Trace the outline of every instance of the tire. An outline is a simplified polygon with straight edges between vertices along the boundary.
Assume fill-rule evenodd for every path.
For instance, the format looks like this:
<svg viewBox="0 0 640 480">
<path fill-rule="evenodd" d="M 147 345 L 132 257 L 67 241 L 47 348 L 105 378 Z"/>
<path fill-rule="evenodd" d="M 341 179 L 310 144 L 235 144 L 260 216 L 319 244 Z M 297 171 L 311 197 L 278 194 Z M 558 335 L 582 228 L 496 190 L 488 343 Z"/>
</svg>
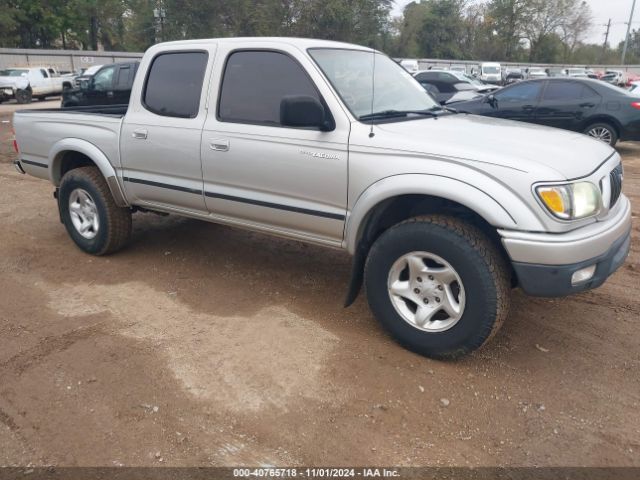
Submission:
<svg viewBox="0 0 640 480">
<path fill-rule="evenodd" d="M 510 269 L 505 259 L 491 241 L 479 229 L 452 217 L 433 215 L 413 218 L 396 225 L 380 235 L 370 250 L 365 267 L 365 288 L 371 310 L 388 332 L 406 348 L 425 356 L 437 359 L 455 359 L 471 352 L 485 344 L 498 330 L 508 315 L 510 300 Z M 418 318 L 418 312 L 432 311 L 434 316 L 421 327 L 407 319 L 412 310 L 412 302 L 394 294 L 396 285 L 404 285 L 403 274 L 406 280 L 408 297 L 422 300 L 424 304 L 413 303 Z M 399 275 L 397 284 L 393 279 L 403 266 L 404 259 L 413 259 L 427 254 L 426 264 L 423 257 L 415 268 L 427 267 L 420 276 L 414 276 L 407 266 Z M 453 306 L 458 302 L 458 319 L 445 312 L 443 305 Z M 443 276 L 446 271 L 448 276 L 456 279 L 441 281 Z M 415 296 L 414 285 L 421 292 Z"/>
<path fill-rule="evenodd" d="M 31 103 L 32 99 L 32 93 L 31 91 L 28 87 L 27 89 L 23 89 L 17 90 L 15 94 L 16 102 L 19 104 L 27 104 Z"/>
<path fill-rule="evenodd" d="M 63 177 L 58 191 L 58 201 L 61 218 L 69 235 L 79 248 L 87 253 L 95 255 L 103 255 L 115 252 L 124 247 L 130 239 L 132 227 L 131 213 L 128 208 L 118 207 L 115 203 L 105 179 L 96 167 L 82 167 L 68 171 Z M 82 234 L 81 228 L 88 226 Z"/>
<path fill-rule="evenodd" d="M 591 137 L 604 142 L 608 144 L 613 147 L 617 143 L 618 139 L 618 135 L 616 129 L 610 124 L 606 122 L 598 122 L 588 125 L 583 131 L 583 133 Z"/>
</svg>

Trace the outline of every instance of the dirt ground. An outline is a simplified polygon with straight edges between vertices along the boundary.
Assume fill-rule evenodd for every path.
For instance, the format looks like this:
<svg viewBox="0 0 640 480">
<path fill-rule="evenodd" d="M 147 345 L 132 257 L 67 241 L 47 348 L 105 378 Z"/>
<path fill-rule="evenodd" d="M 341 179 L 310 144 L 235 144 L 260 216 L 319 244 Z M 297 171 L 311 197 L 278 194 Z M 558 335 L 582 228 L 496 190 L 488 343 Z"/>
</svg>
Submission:
<svg viewBox="0 0 640 480">
<path fill-rule="evenodd" d="M 136 214 L 132 244 L 123 252 L 104 258 L 89 257 L 74 246 L 59 221 L 50 183 L 18 174 L 11 164 L 10 123 L 0 123 L 0 465 L 114 466 L 361 465 L 436 466 L 640 466 L 640 241 L 637 215 L 640 204 L 640 145 L 620 144 L 625 166 L 625 192 L 633 201 L 635 222 L 631 255 L 623 266 L 601 289 L 563 299 L 538 299 L 514 290 L 512 314 L 497 337 L 486 348 L 454 364 L 431 361 L 404 350 L 387 337 L 369 311 L 362 295 L 350 309 L 341 308 L 349 273 L 349 258 L 343 253 L 187 219 Z M 9 120 L 10 106 L 3 105 L 0 121 Z"/>
</svg>

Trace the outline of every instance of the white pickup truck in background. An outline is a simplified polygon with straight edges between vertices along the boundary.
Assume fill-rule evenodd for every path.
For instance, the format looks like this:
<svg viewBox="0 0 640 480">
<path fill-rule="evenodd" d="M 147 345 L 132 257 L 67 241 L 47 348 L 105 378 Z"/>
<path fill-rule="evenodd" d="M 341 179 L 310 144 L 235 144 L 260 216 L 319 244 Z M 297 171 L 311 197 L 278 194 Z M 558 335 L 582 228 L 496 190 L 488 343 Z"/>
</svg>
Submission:
<svg viewBox="0 0 640 480">
<path fill-rule="evenodd" d="M 24 68 L 11 68 L 0 70 L 0 102 L 15 98 L 18 103 L 23 104 L 31 103 L 33 97 L 43 101 L 46 97 L 60 95 L 65 88 L 71 88 L 73 83 L 73 77 L 67 76 L 61 76 L 55 68 L 51 67 L 26 67 Z"/>
</svg>

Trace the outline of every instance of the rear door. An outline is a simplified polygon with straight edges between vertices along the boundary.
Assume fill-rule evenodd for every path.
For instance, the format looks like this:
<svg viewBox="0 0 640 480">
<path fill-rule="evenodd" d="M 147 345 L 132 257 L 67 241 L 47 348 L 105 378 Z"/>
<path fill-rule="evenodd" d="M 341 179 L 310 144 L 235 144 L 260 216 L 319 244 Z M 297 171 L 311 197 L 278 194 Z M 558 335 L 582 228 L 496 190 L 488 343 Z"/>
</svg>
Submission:
<svg viewBox="0 0 640 480">
<path fill-rule="evenodd" d="M 558 128 L 576 131 L 580 130 L 585 118 L 591 115 L 598 107 L 601 102 L 601 97 L 591 88 L 583 82 L 568 80 L 548 80 L 541 99 L 536 109 L 534 122 Z"/>
<path fill-rule="evenodd" d="M 134 82 L 130 105 L 123 124 L 120 141 L 124 184 L 127 193 L 136 204 L 163 209 L 178 210 L 184 213 L 194 212 L 200 215 L 206 212 L 202 186 L 202 172 L 200 148 L 202 130 L 207 110 L 207 95 L 211 66 L 215 55 L 216 45 L 211 43 L 203 44 L 192 43 L 187 50 L 184 46 L 166 46 L 148 51 L 140 68 L 141 73 Z"/>
<path fill-rule="evenodd" d="M 532 121 L 535 109 L 539 101 L 540 95 L 542 90 L 543 82 L 537 81 L 531 81 L 529 82 L 522 82 L 502 89 L 493 94 L 494 102 L 489 104 L 491 108 L 488 109 L 484 115 L 521 121 Z"/>
</svg>

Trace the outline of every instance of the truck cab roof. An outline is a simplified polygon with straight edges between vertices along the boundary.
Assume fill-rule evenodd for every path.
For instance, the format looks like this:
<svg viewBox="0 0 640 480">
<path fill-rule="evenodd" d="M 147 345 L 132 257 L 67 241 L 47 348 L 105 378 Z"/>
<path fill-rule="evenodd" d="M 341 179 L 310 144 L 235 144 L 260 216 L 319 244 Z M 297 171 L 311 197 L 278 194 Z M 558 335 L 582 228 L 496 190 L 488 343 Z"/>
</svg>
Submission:
<svg viewBox="0 0 640 480">
<path fill-rule="evenodd" d="M 292 37 L 230 37 L 228 38 L 213 38 L 203 39 L 183 40 L 159 43 L 151 47 L 150 50 L 161 50 L 169 46 L 189 46 L 207 44 L 238 44 L 258 42 L 263 43 L 276 43 L 294 46 L 303 50 L 310 48 L 338 48 L 354 50 L 371 51 L 370 48 L 350 43 L 327 40 Z"/>
</svg>

